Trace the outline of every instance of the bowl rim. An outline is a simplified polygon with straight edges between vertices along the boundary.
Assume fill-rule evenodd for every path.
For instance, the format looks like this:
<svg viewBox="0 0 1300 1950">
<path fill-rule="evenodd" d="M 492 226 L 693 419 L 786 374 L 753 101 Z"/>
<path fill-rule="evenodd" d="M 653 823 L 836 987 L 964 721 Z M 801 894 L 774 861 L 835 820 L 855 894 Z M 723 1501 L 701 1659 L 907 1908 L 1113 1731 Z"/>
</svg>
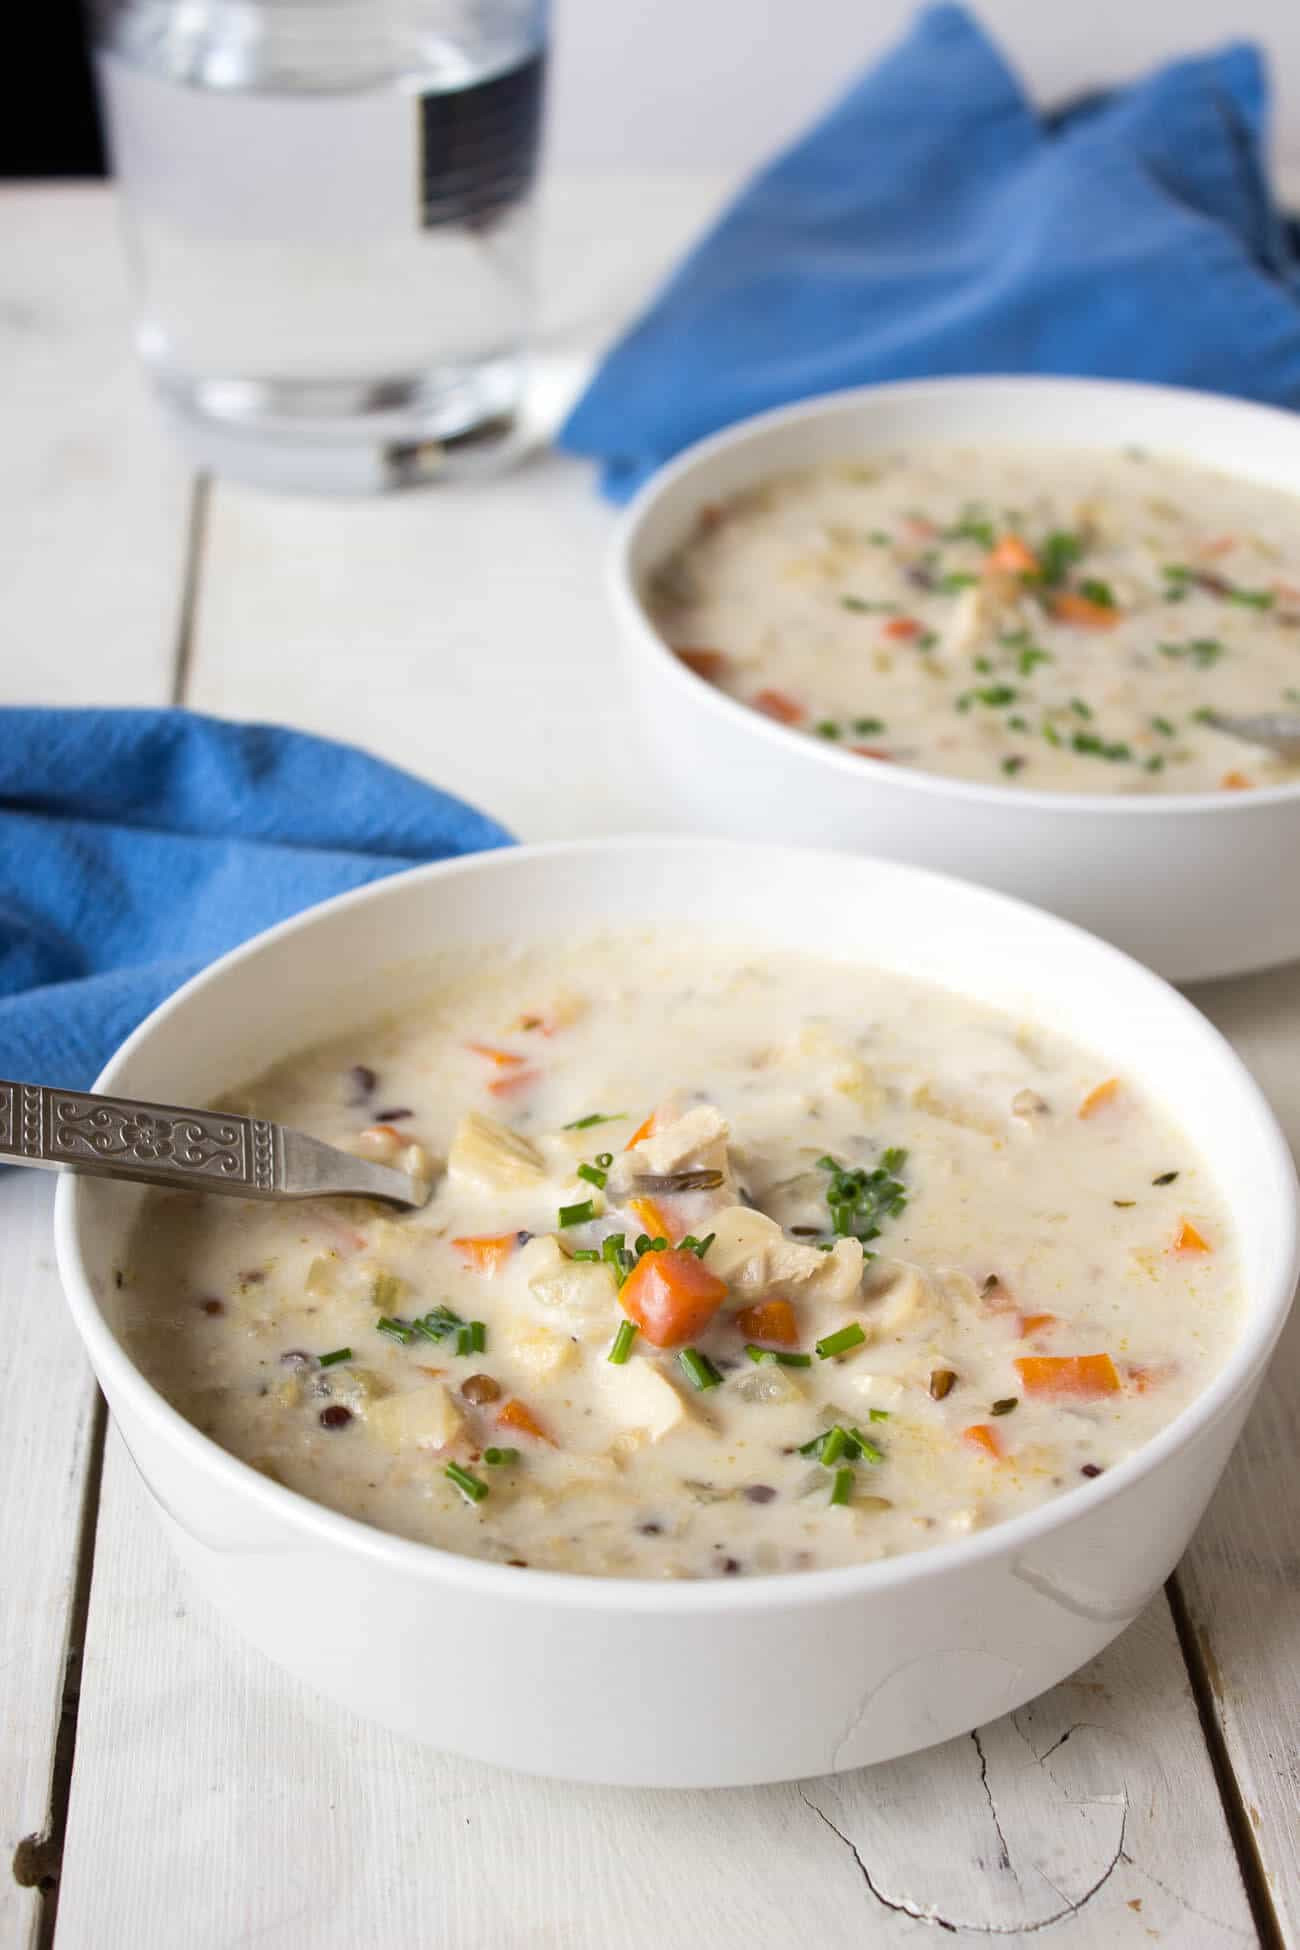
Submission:
<svg viewBox="0 0 1300 1950">
<path fill-rule="evenodd" d="M 1271 1156 L 1272 1197 L 1288 1214 L 1279 1271 L 1256 1303 L 1224 1365 L 1200 1394 L 1154 1437 L 1099 1478 L 977 1533 L 925 1550 L 863 1564 L 772 1574 L 745 1580 L 660 1581 L 533 1568 L 521 1579 L 516 1568 L 389 1533 L 275 1482 L 221 1446 L 182 1416 L 142 1373 L 114 1334 L 94 1295 L 83 1248 L 85 1180 L 61 1173 L 55 1199 L 54 1236 L 58 1272 L 79 1334 L 110 1399 L 119 1393 L 159 1439 L 174 1446 L 236 1499 L 249 1499 L 270 1517 L 324 1544 L 416 1577 L 516 1603 L 654 1613 L 736 1613 L 775 1606 L 796 1607 L 871 1597 L 903 1584 L 946 1576 L 1016 1552 L 1128 1490 L 1226 1413 L 1255 1382 L 1286 1322 L 1300 1273 L 1300 1185 L 1288 1143 L 1260 1087 L 1224 1035 L 1169 983 L 1127 954 L 1073 924 L 1011 896 L 923 868 L 861 855 L 852 869 L 926 884 L 938 899 L 950 888 L 988 904 L 991 920 L 1013 911 L 1062 936 L 1160 996 L 1160 1005 L 1180 1017 L 1186 1033 L 1227 1059 Z M 151 1011 L 111 1057 L 91 1088 L 108 1090 L 161 1023 L 194 1007 L 235 968 L 342 911 L 402 899 L 406 889 L 432 881 L 508 874 L 516 864 L 658 850 L 822 860 L 842 871 L 846 857 L 834 851 L 674 834 L 637 834 L 507 847 L 412 868 L 331 897 L 263 931 L 212 962 Z"/>
<path fill-rule="evenodd" d="M 630 639 L 679 687 L 683 704 L 721 711 L 723 720 L 773 744 L 776 753 L 798 750 L 845 777 L 888 782 L 906 790 L 1009 810 L 1155 819 L 1210 812 L 1231 817 L 1300 798 L 1300 779 L 1259 786 L 1247 792 L 1217 791 L 1095 794 L 963 779 L 852 753 L 767 717 L 688 669 L 654 627 L 641 600 L 631 561 L 644 525 L 662 501 L 717 455 L 744 446 L 777 428 L 825 419 L 875 404 L 975 393 L 1003 394 L 1044 401 L 1051 392 L 1161 401 L 1221 417 L 1272 421 L 1293 435 L 1300 458 L 1300 424 L 1287 409 L 1192 387 L 1080 376 L 996 373 L 889 381 L 821 394 L 754 414 L 696 442 L 654 472 L 622 513 L 606 550 L 605 588 L 626 642 Z M 1049 439 L 1011 428 L 1008 444 L 1049 445 Z M 1198 457 L 1192 443 L 1175 457 L 1206 468 L 1214 465 Z"/>
</svg>

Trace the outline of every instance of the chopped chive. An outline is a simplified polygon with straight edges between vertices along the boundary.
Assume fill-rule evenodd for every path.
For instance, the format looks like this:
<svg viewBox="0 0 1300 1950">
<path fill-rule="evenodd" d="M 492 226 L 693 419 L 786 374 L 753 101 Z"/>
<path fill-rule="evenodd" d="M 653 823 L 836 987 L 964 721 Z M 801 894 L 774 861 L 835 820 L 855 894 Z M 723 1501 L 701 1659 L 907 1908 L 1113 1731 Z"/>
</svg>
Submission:
<svg viewBox="0 0 1300 1950">
<path fill-rule="evenodd" d="M 576 1175 L 581 1179 L 593 1185 L 598 1189 L 604 1189 L 607 1176 L 606 1171 L 594 1165 L 583 1163 L 578 1166 Z"/>
<path fill-rule="evenodd" d="M 972 660 L 974 669 L 983 674 L 992 674 L 993 664 L 989 658 L 981 655 L 976 657 Z"/>
<path fill-rule="evenodd" d="M 891 537 L 886 531 L 876 529 L 868 532 L 868 540 L 873 544 L 879 546 L 890 545 Z"/>
<path fill-rule="evenodd" d="M 688 1347 L 679 1352 L 679 1363 L 697 1390 L 703 1391 L 719 1385 L 723 1378 L 721 1373 L 707 1357 L 694 1348 Z"/>
<path fill-rule="evenodd" d="M 483 1451 L 483 1462 L 490 1466 L 513 1466 L 520 1462 L 520 1452 L 517 1448 L 490 1446 Z"/>
<path fill-rule="evenodd" d="M 354 1356 L 349 1345 L 323 1354 L 318 1357 L 320 1368 L 328 1367 L 342 1362 L 351 1360 Z"/>
<path fill-rule="evenodd" d="M 850 1432 L 860 1455 L 870 1462 L 878 1464 L 885 1462 L 885 1454 L 876 1443 L 866 1436 L 855 1426 Z"/>
<path fill-rule="evenodd" d="M 1156 715 L 1150 718 L 1151 727 L 1165 737 L 1172 737 L 1176 735 L 1175 726 L 1166 717 Z"/>
<path fill-rule="evenodd" d="M 814 729 L 817 735 L 827 740 L 835 741 L 841 738 L 842 734 L 840 725 L 835 720 L 823 720 L 816 723 Z"/>
<path fill-rule="evenodd" d="M 1018 693 L 1014 687 L 1006 684 L 997 684 L 976 689 L 972 694 L 977 701 L 992 708 L 1009 705 L 1017 701 Z"/>
<path fill-rule="evenodd" d="M 939 588 L 946 593 L 958 593 L 965 589 L 976 585 L 979 579 L 976 575 L 965 572 L 951 572 L 942 576 L 939 581 Z"/>
<path fill-rule="evenodd" d="M 416 1338 L 414 1329 L 409 1325 L 399 1320 L 382 1315 L 375 1323 L 376 1331 L 404 1345 L 408 1345 Z"/>
<path fill-rule="evenodd" d="M 1044 722 L 1042 729 L 1042 735 L 1049 744 L 1058 748 L 1062 742 L 1060 734 L 1054 725 L 1049 722 Z"/>
<path fill-rule="evenodd" d="M 488 1485 L 457 1463 L 453 1462 L 446 1465 L 444 1473 L 470 1502 L 477 1504 L 483 1500 L 489 1493 Z"/>
<path fill-rule="evenodd" d="M 853 730 L 856 735 L 865 737 L 881 734 L 887 729 L 884 721 L 876 717 L 862 717 L 853 721 Z"/>
<path fill-rule="evenodd" d="M 1023 755 L 1011 754 L 1001 759 L 1001 769 L 1007 776 L 1013 776 L 1024 768 L 1027 762 Z"/>
<path fill-rule="evenodd" d="M 852 1467 L 842 1467 L 835 1472 L 829 1499 L 830 1506 L 844 1506 L 850 1503 L 854 1482 L 854 1473 Z"/>
<path fill-rule="evenodd" d="M 590 1198 L 576 1203 L 558 1207 L 558 1226 L 562 1229 L 579 1225 L 592 1220 L 595 1216 L 594 1203 Z"/>
<path fill-rule="evenodd" d="M 613 1163 L 613 1154 L 609 1152 L 603 1152 L 595 1155 L 594 1163 L 600 1169 L 608 1171 Z"/>
<path fill-rule="evenodd" d="M 842 1426 L 836 1424 L 829 1429 L 823 1438 L 819 1452 L 819 1460 L 825 1466 L 829 1467 L 841 1459 L 844 1455 L 848 1441 L 847 1433 Z"/>
<path fill-rule="evenodd" d="M 790 1367 L 811 1367 L 812 1358 L 810 1354 L 763 1348 L 755 1344 L 746 1344 L 745 1352 L 749 1359 L 757 1364 L 777 1364 Z"/>
<path fill-rule="evenodd" d="M 486 1325 L 483 1321 L 475 1319 L 470 1324 L 472 1347 L 472 1352 L 485 1352 L 486 1342 Z"/>
<path fill-rule="evenodd" d="M 601 1253 L 595 1249 L 579 1249 L 573 1251 L 570 1256 L 572 1261 L 578 1263 L 601 1263 Z"/>
<path fill-rule="evenodd" d="M 1276 600 L 1275 592 L 1268 590 L 1250 590 L 1239 588 L 1233 588 L 1226 593 L 1229 600 L 1239 605 L 1262 610 L 1272 608 Z"/>
<path fill-rule="evenodd" d="M 934 647 L 938 640 L 938 636 L 936 632 L 924 629 L 915 641 L 916 648 L 920 650 L 928 650 Z"/>
<path fill-rule="evenodd" d="M 889 1412 L 879 1408 L 873 1407 L 869 1411 L 869 1420 L 872 1422 L 884 1422 L 890 1419 Z"/>
<path fill-rule="evenodd" d="M 1018 671 L 1021 675 L 1029 676 L 1038 664 L 1052 662 L 1052 657 L 1048 651 L 1037 645 L 1028 642 L 1019 652 L 1017 662 Z"/>
<path fill-rule="evenodd" d="M 414 1332 L 433 1342 L 439 1342 L 465 1325 L 462 1318 L 447 1306 L 441 1305 L 427 1312 L 425 1316 L 414 1319 L 411 1323 Z"/>
<path fill-rule="evenodd" d="M 1078 716 L 1084 719 L 1091 719 L 1093 715 L 1091 707 L 1084 701 L 1076 696 L 1069 699 L 1070 709 Z"/>
<path fill-rule="evenodd" d="M 825 1360 L 836 1356 L 864 1343 L 866 1339 L 865 1331 L 859 1323 L 853 1322 L 816 1342 L 815 1350 L 819 1358 Z"/>
<path fill-rule="evenodd" d="M 566 1123 L 561 1128 L 565 1130 L 583 1130 L 612 1121 L 621 1121 L 627 1117 L 629 1113 L 592 1113 Z"/>
<path fill-rule="evenodd" d="M 1016 714 L 1008 716 L 1007 723 L 1008 729 L 1024 733 L 1028 733 L 1030 729 L 1028 722 L 1023 716 Z"/>
<path fill-rule="evenodd" d="M 1003 1416 L 1013 1411 L 1018 1405 L 1018 1398 L 1001 1398 L 991 1405 L 991 1414 L 996 1417 Z"/>
<path fill-rule="evenodd" d="M 624 1320 L 619 1326 L 607 1357 L 609 1364 L 624 1365 L 627 1361 L 638 1331 L 637 1324 L 630 1320 Z"/>
<path fill-rule="evenodd" d="M 692 1248 L 699 1259 L 703 1260 L 716 1238 L 716 1233 L 710 1232 Z"/>
<path fill-rule="evenodd" d="M 1042 580 L 1049 585 L 1055 585 L 1062 581 L 1070 565 L 1079 560 L 1083 553 L 1083 544 L 1079 536 L 1067 531 L 1054 531 L 1047 536 L 1038 551 Z"/>
<path fill-rule="evenodd" d="M 897 610 L 897 604 L 891 601 L 871 601 L 846 593 L 839 598 L 841 606 L 847 610 L 857 613 L 888 613 Z"/>
<path fill-rule="evenodd" d="M 1162 771 L 1165 766 L 1165 757 L 1161 754 L 1154 754 L 1149 756 L 1143 761 L 1145 770 L 1152 773 Z"/>
<path fill-rule="evenodd" d="M 1087 600 L 1103 607 L 1112 608 L 1116 607 L 1114 596 L 1110 586 L 1103 581 L 1096 579 L 1084 579 L 1080 584 L 1080 593 Z"/>
</svg>

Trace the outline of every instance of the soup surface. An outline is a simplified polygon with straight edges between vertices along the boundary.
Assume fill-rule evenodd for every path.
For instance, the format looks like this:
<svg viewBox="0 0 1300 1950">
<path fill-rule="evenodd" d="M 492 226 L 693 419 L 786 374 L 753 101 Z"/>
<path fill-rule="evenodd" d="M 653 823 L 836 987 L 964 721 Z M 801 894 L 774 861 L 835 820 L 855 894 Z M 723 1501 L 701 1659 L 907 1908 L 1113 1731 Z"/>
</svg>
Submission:
<svg viewBox="0 0 1300 1950">
<path fill-rule="evenodd" d="M 431 1173 L 431 1203 L 400 1218 L 355 1201 L 278 1206 L 151 1192 L 121 1274 L 132 1355 L 185 1416 L 239 1457 L 303 1494 L 401 1535 L 512 1564 L 645 1577 L 743 1576 L 858 1562 L 929 1547 L 1075 1491 L 1146 1441 L 1200 1391 L 1236 1335 L 1239 1302 L 1236 1246 L 1218 1196 L 1188 1142 L 1105 1061 L 953 994 L 868 968 L 645 935 L 497 955 L 489 965 L 441 969 L 426 1005 L 278 1067 L 236 1105 Z"/>
<path fill-rule="evenodd" d="M 860 755 L 967 779 L 1094 794 L 1238 790 L 1300 778 L 1300 768 L 1210 726 L 1207 713 L 1300 712 L 1300 503 L 1292 495 L 1138 451 L 921 448 L 779 475 L 704 512 L 691 538 L 654 576 L 647 601 L 654 624 L 695 672 L 770 717 Z"/>
</svg>

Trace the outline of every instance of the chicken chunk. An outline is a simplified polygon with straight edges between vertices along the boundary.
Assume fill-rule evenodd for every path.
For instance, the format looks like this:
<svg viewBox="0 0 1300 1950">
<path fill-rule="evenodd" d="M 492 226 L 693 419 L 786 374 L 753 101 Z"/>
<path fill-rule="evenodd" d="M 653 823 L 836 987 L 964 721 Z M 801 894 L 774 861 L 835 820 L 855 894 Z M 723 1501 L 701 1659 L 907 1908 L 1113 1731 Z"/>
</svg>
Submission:
<svg viewBox="0 0 1300 1950">
<path fill-rule="evenodd" d="M 710 1269 L 728 1283 L 734 1297 L 750 1299 L 758 1295 L 813 1298 L 819 1300 L 846 1301 L 858 1294 L 863 1266 L 862 1245 L 855 1239 L 839 1239 L 829 1252 L 789 1239 L 777 1223 L 760 1212 L 737 1205 L 719 1212 L 711 1222 L 715 1237 L 707 1262 Z"/>
<path fill-rule="evenodd" d="M 472 1111 L 463 1118 L 455 1134 L 448 1158 L 448 1176 L 458 1187 L 480 1193 L 496 1193 L 540 1184 L 546 1175 L 545 1160 L 540 1150 L 526 1137 L 491 1118 Z"/>
<path fill-rule="evenodd" d="M 657 1443 L 688 1419 L 686 1405 L 675 1387 L 649 1360 L 637 1356 L 620 1367 L 602 1363 L 595 1369 L 609 1416 L 624 1430 L 644 1430 L 650 1441 Z"/>
<path fill-rule="evenodd" d="M 719 1171 L 723 1182 L 716 1190 L 719 1197 L 733 1199 L 737 1196 L 728 1151 L 730 1128 L 714 1105 L 700 1103 L 648 1136 L 618 1158 L 607 1185 L 613 1196 L 623 1196 L 635 1191 L 634 1181 L 641 1176 L 661 1177 L 697 1171 Z"/>
</svg>

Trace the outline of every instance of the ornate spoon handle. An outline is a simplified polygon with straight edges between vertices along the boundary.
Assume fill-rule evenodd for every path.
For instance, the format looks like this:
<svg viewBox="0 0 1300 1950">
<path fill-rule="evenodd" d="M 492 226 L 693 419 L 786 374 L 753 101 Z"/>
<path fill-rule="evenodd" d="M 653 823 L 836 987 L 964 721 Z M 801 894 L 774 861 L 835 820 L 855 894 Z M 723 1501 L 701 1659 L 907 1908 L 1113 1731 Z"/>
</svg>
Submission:
<svg viewBox="0 0 1300 1950">
<path fill-rule="evenodd" d="M 293 1129 L 236 1114 L 163 1105 L 0 1079 L 0 1160 L 44 1168 L 141 1181 L 163 1186 L 260 1199 L 294 1199 L 330 1195 L 366 1196 L 414 1208 L 427 1202 L 429 1185 L 396 1169 L 356 1157 Z"/>
</svg>

